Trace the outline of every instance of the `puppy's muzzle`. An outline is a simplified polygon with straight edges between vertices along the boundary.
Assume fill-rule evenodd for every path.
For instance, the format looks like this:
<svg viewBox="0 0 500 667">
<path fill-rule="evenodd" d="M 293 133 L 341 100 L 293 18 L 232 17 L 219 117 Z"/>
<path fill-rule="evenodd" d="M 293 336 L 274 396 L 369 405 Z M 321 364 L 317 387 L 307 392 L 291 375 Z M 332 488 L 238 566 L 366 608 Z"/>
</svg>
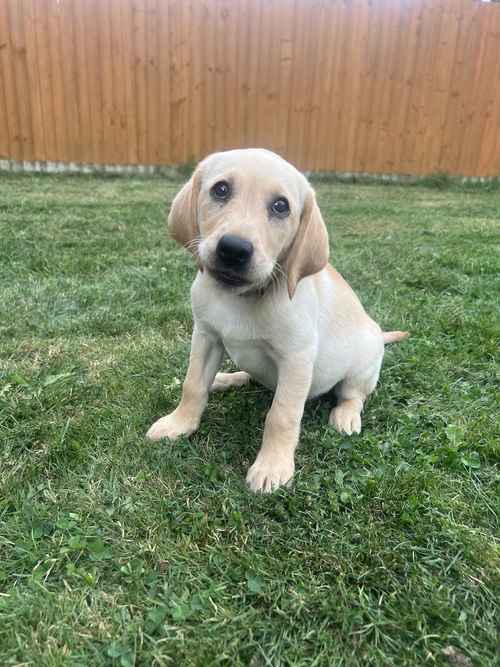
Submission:
<svg viewBox="0 0 500 667">
<path fill-rule="evenodd" d="M 238 236 L 230 234 L 225 234 L 219 239 L 216 249 L 216 262 L 218 270 L 223 271 L 235 272 L 239 274 L 243 273 L 247 270 L 254 251 L 253 244 L 248 240 Z"/>
</svg>

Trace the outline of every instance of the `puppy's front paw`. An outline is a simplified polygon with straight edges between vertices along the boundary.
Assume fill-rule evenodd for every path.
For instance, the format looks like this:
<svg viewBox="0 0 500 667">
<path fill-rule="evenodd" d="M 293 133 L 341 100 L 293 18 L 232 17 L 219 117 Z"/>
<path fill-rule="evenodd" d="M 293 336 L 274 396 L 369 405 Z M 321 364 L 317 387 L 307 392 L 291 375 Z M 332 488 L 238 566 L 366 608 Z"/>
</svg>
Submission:
<svg viewBox="0 0 500 667">
<path fill-rule="evenodd" d="M 249 468 L 246 479 L 248 485 L 253 492 L 269 493 L 290 482 L 293 476 L 295 467 L 293 458 L 264 456 L 259 455 L 253 465 Z"/>
<path fill-rule="evenodd" d="M 197 429 L 198 425 L 192 422 L 178 414 L 176 410 L 170 414 L 156 421 L 149 429 L 146 434 L 146 438 L 152 441 L 156 441 L 165 438 L 172 440 L 176 439 L 183 435 L 188 436 L 192 434 Z"/>
</svg>

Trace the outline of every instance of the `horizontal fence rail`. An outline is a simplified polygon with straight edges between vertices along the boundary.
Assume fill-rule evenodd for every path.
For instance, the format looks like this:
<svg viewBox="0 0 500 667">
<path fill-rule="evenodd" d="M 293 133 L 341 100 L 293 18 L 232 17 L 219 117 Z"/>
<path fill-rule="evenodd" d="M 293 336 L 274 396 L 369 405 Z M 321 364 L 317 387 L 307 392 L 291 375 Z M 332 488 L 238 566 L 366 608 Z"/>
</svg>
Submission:
<svg viewBox="0 0 500 667">
<path fill-rule="evenodd" d="M 263 146 L 279 152 L 302 169 L 375 174 L 426 174 L 439 171 L 462 176 L 500 176 L 500 5 L 472 0 L 0 0 L 0 160 L 126 165 L 173 165 L 193 161 L 215 150 L 245 146 Z"/>
</svg>

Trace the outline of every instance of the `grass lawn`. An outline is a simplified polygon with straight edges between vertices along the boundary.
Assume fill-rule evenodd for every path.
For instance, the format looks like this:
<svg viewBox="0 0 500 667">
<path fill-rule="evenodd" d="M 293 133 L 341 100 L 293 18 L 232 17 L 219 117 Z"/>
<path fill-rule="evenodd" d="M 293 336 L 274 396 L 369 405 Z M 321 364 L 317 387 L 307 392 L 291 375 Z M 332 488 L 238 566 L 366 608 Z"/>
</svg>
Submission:
<svg viewBox="0 0 500 667">
<path fill-rule="evenodd" d="M 199 433 L 174 445 L 147 443 L 142 435 L 155 419 L 175 407 L 187 365 L 191 324 L 189 287 L 194 275 L 193 260 L 166 237 L 165 210 L 180 184 L 158 179 L 0 175 L 0 665 L 74 665 L 387 666 L 456 665 L 493 666 L 496 662 L 499 587 L 499 373 L 494 358 L 498 347 L 500 191 L 486 188 L 432 188 L 318 183 L 318 198 L 330 230 L 333 262 L 360 295 L 368 311 L 385 329 L 410 329 L 411 340 L 388 348 L 378 390 L 367 403 L 361 436 L 343 437 L 327 426 L 329 397 L 307 404 L 293 488 L 258 497 L 246 490 L 243 478 L 259 447 L 271 393 L 256 385 L 212 396 Z"/>
</svg>

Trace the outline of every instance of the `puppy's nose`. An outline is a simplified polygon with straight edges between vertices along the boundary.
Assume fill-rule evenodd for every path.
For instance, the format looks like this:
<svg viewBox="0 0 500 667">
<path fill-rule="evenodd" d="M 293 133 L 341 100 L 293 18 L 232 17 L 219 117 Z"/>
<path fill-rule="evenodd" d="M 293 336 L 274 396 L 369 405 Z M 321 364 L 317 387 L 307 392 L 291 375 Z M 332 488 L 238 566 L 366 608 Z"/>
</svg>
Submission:
<svg viewBox="0 0 500 667">
<path fill-rule="evenodd" d="M 246 268 L 253 254 L 254 248 L 251 242 L 238 236 L 229 234 L 225 234 L 220 239 L 216 248 L 216 255 L 219 262 L 226 267 L 235 270 L 242 270 Z"/>
</svg>

